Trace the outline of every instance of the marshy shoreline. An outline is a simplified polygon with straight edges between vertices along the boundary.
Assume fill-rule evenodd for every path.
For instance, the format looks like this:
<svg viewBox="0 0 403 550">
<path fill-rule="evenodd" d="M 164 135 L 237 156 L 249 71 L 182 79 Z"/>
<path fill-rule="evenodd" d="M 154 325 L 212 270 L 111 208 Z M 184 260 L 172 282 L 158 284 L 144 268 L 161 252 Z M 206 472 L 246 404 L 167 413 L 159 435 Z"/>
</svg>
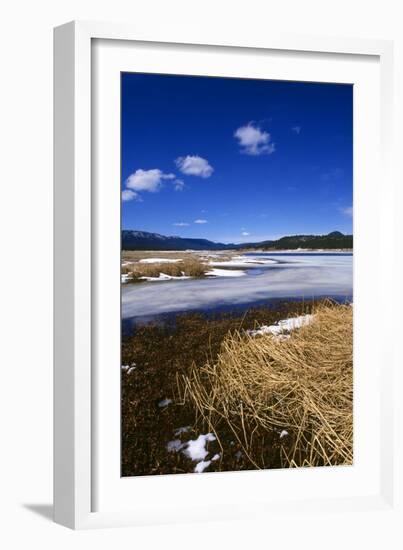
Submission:
<svg viewBox="0 0 403 550">
<path fill-rule="evenodd" d="M 220 309 L 221 311 L 252 306 L 278 300 L 318 299 L 328 297 L 340 300 L 352 298 L 352 253 L 342 253 L 303 252 L 295 253 L 256 253 L 233 254 L 226 251 L 146 252 L 124 252 L 122 260 L 122 277 L 121 294 L 122 318 L 125 323 L 134 320 L 153 318 L 180 311 L 210 311 Z"/>
<path fill-rule="evenodd" d="M 298 257 L 320 255 L 324 256 L 345 255 L 351 255 L 353 250 L 347 249 L 327 250 L 305 249 L 283 250 L 240 250 L 194 251 L 122 251 L 121 266 L 121 284 L 128 284 L 161 281 L 185 280 L 192 278 L 208 278 L 236 276 L 245 275 L 245 269 L 262 267 L 277 263 L 285 263 L 287 259 L 281 257 L 293 256 Z M 271 261 L 264 258 L 271 255 Z"/>
<path fill-rule="evenodd" d="M 262 305 L 242 312 L 236 311 L 209 316 L 198 313 L 178 313 L 173 324 L 152 323 L 137 326 L 135 333 L 122 337 L 122 365 L 121 388 L 122 420 L 122 476 L 186 473 L 197 471 L 227 471 L 311 465 L 350 464 L 352 460 L 352 434 L 349 411 L 352 406 L 352 310 L 350 306 L 322 300 L 298 301 L 280 300 L 274 305 Z M 298 430 L 279 407 L 281 391 L 285 398 L 300 386 L 311 393 L 312 407 L 319 406 L 312 388 L 319 387 L 319 393 L 328 395 L 321 405 L 326 417 L 324 423 L 343 421 L 343 434 L 321 433 L 317 415 L 306 409 L 308 421 L 301 419 Z M 261 327 L 278 326 L 278 321 L 312 315 L 318 320 L 290 332 L 286 330 L 283 341 L 272 332 L 257 336 L 252 332 Z M 301 367 L 300 378 L 290 379 L 289 391 L 285 391 L 287 376 L 291 374 L 280 361 L 278 354 L 290 358 L 297 356 Z M 329 365 L 334 365 L 343 371 L 342 384 L 336 384 L 330 394 L 325 382 L 334 375 L 339 379 L 339 373 L 330 374 Z M 283 385 L 277 389 L 268 383 L 277 369 L 281 373 Z M 231 364 L 238 377 L 228 377 L 223 364 Z M 266 380 L 263 384 L 252 382 L 247 374 L 253 366 L 255 370 L 253 381 Z M 255 416 L 251 413 L 250 404 L 262 406 Z M 294 398 L 289 407 L 301 414 Z M 240 362 L 229 360 L 228 352 L 232 350 L 232 357 L 239 357 Z M 339 390 L 341 394 L 336 405 L 332 400 Z M 254 358 L 250 364 L 245 360 L 251 353 Z M 313 368 L 320 377 L 310 377 Z"/>
</svg>

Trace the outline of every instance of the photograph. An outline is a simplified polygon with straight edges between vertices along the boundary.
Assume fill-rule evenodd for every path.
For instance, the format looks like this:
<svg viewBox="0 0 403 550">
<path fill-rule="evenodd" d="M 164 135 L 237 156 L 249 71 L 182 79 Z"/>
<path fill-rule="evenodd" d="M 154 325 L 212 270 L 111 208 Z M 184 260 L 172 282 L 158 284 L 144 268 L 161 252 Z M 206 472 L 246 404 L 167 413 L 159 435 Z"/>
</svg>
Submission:
<svg viewBox="0 0 403 550">
<path fill-rule="evenodd" d="M 350 466 L 353 460 L 353 84 L 185 75 L 121 72 L 120 78 L 121 230 L 121 416 L 121 477 L 169 474 L 192 474 L 301 467 Z"/>
</svg>

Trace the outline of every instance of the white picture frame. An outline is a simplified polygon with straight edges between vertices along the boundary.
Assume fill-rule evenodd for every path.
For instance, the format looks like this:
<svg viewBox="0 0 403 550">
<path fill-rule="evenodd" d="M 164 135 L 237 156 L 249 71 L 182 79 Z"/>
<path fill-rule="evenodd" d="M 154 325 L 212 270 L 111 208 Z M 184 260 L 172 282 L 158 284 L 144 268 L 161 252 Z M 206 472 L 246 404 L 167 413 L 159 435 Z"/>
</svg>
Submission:
<svg viewBox="0 0 403 550">
<path fill-rule="evenodd" d="M 393 84 L 392 79 L 393 44 L 385 41 L 278 35 L 233 37 L 228 29 L 218 37 L 205 30 L 200 37 L 188 36 L 185 29 L 160 36 L 131 26 L 105 23 L 72 22 L 55 29 L 55 332 L 54 483 L 55 521 L 74 529 L 255 516 L 297 510 L 301 503 L 314 515 L 323 510 L 395 511 L 393 503 L 397 489 L 394 476 L 393 416 L 395 412 L 393 398 L 393 374 L 396 358 L 390 345 L 386 328 L 381 327 L 376 334 L 370 326 L 364 298 L 372 291 L 376 309 L 387 315 L 391 307 L 389 298 L 395 287 L 393 270 L 381 261 L 394 253 L 392 215 L 395 209 L 392 158 Z M 95 49 L 103 40 L 115 46 L 115 53 L 100 60 L 106 68 L 106 76 L 116 73 L 117 60 L 132 46 L 141 45 L 141 50 L 127 55 L 127 69 L 132 63 L 151 72 L 160 70 L 161 59 L 169 67 L 176 62 L 175 69 L 189 75 L 189 66 L 180 54 L 177 62 L 163 58 L 163 51 L 169 48 L 199 55 L 203 67 L 203 52 L 208 50 L 210 59 L 216 59 L 215 75 L 219 70 L 220 56 L 238 54 L 248 58 L 268 54 L 313 59 L 320 54 L 331 68 L 315 77 L 293 60 L 296 79 L 330 80 L 332 62 L 347 70 L 353 83 L 359 83 L 359 74 L 347 66 L 354 57 L 374 64 L 360 84 L 363 91 L 372 84 L 372 92 L 358 97 L 380 106 L 366 128 L 356 119 L 359 142 L 355 141 L 359 170 L 355 177 L 363 200 L 355 216 L 354 234 L 359 226 L 355 247 L 363 251 L 355 262 L 355 273 L 364 274 L 371 257 L 378 263 L 358 289 L 355 329 L 360 339 L 372 342 L 365 354 L 365 346 L 358 344 L 366 361 L 372 364 L 367 386 L 359 378 L 363 398 L 358 407 L 364 436 L 358 439 L 358 458 L 371 438 L 364 425 L 366 413 L 376 428 L 374 459 L 370 462 L 363 458 L 361 475 L 360 458 L 352 469 L 319 469 L 275 472 L 272 488 L 280 477 L 292 476 L 294 495 L 290 492 L 282 499 L 257 495 L 257 490 L 268 478 L 257 477 L 261 472 L 230 473 L 196 476 L 160 476 L 126 479 L 124 493 L 120 492 L 121 480 L 114 483 L 105 478 L 116 475 L 116 446 L 109 445 L 115 455 L 99 462 L 97 455 L 108 455 L 107 438 L 116 443 L 116 426 L 101 417 L 98 401 L 109 397 L 114 419 L 119 404 L 115 381 L 99 378 L 97 368 L 99 327 L 105 319 L 105 312 L 116 311 L 116 303 L 104 304 L 99 288 L 108 288 L 114 274 L 113 267 L 102 281 L 96 280 L 92 268 L 119 253 L 119 225 L 99 250 L 100 218 L 105 219 L 105 204 L 109 209 L 111 223 L 116 222 L 118 213 L 115 194 L 109 196 L 99 192 L 94 176 L 100 171 L 94 153 L 100 140 L 109 133 L 108 122 L 98 125 L 99 98 L 94 102 L 99 52 Z M 176 485 L 180 491 L 197 491 L 202 497 L 198 505 L 184 506 L 178 500 L 155 505 L 155 495 L 172 490 Z M 209 504 L 208 494 L 213 490 L 228 497 L 215 505 Z M 364 237 L 368 232 L 376 244 L 370 256 Z M 109 173 L 116 176 L 116 148 Z M 234 487 L 242 496 L 242 503 L 234 501 Z M 115 349 L 120 326 L 113 331 Z M 136 500 L 142 502 L 130 503 L 130 494 L 136 494 Z M 367 192 L 363 184 L 365 175 L 369 183 Z M 366 170 L 364 158 L 371 151 Z M 106 396 L 105 387 L 116 389 Z M 383 183 L 381 188 L 376 180 L 378 175 Z M 307 485 L 315 488 L 307 494 Z M 375 399 L 377 406 L 370 408 Z"/>
</svg>

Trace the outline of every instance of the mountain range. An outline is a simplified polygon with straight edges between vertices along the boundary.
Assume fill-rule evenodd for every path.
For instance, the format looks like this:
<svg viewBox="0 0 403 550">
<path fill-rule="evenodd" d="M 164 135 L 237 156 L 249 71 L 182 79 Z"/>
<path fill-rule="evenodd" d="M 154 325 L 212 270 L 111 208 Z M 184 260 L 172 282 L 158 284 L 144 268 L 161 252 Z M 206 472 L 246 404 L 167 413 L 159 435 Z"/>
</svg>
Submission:
<svg viewBox="0 0 403 550">
<path fill-rule="evenodd" d="M 227 244 L 216 242 L 205 239 L 187 238 L 176 236 L 166 236 L 156 233 L 133 230 L 122 230 L 122 250 L 129 250 L 208 250 L 251 249 L 276 250 L 303 249 L 324 249 L 328 250 L 337 249 L 353 249 L 353 236 L 344 234 L 338 231 L 332 232 L 326 235 L 303 235 L 285 236 L 276 240 L 267 240 L 259 242 L 240 243 L 240 244 L 231 243 Z"/>
</svg>

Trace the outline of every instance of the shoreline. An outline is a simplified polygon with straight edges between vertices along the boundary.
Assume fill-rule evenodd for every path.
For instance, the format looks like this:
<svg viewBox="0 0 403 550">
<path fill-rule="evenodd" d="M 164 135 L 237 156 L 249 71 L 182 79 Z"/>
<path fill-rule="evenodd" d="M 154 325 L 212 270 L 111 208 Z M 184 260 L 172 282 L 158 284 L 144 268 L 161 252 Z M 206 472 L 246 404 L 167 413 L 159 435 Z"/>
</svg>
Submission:
<svg viewBox="0 0 403 550">
<path fill-rule="evenodd" d="M 207 362 L 217 361 L 223 341 L 231 334 L 254 334 L 263 327 L 281 326 L 280 321 L 310 315 L 313 309 L 321 305 L 318 301 L 290 302 L 282 301 L 274 309 L 264 306 L 251 308 L 244 312 L 220 315 L 210 318 L 198 313 L 177 314 L 174 325 L 149 324 L 140 326 L 136 332 L 122 338 L 122 373 L 121 377 L 122 413 L 122 476 L 152 475 L 195 472 L 195 463 L 183 452 L 178 452 L 190 441 L 195 441 L 202 436 L 206 438 L 209 432 L 200 423 L 196 409 L 181 394 L 178 384 L 178 380 L 191 376 L 192 369 L 202 368 Z M 206 443 L 210 458 L 219 454 L 219 460 L 211 460 L 206 471 L 234 471 L 257 469 L 244 453 L 241 443 L 222 425 L 219 444 L 215 437 Z M 278 431 L 268 431 L 265 436 L 265 468 L 283 468 L 282 452 L 291 442 L 292 438 L 280 437 Z M 340 307 L 335 304 L 330 307 Z"/>
<path fill-rule="evenodd" d="M 241 318 L 248 310 L 255 310 L 264 309 L 275 313 L 279 307 L 281 309 L 285 304 L 289 304 L 293 306 L 307 304 L 314 306 L 324 301 L 329 300 L 337 304 L 342 305 L 352 303 L 353 299 L 352 295 L 345 296 L 343 295 L 325 295 L 312 298 L 307 298 L 295 296 L 288 297 L 284 296 L 237 304 L 221 305 L 208 308 L 197 308 L 190 310 L 180 310 L 150 315 L 127 318 L 122 318 L 121 322 L 122 328 L 122 335 L 126 337 L 131 335 L 135 331 L 137 327 L 155 324 L 162 326 L 175 326 L 175 318 L 189 315 L 195 315 L 204 317 L 206 321 L 219 319 L 226 317 Z"/>
<path fill-rule="evenodd" d="M 349 253 L 353 254 L 353 249 L 310 249 L 306 248 L 290 249 L 253 249 L 247 248 L 243 249 L 239 248 L 240 249 L 206 249 L 202 250 L 198 249 L 184 249 L 186 250 L 179 249 L 175 250 L 153 249 L 122 249 L 121 252 L 122 257 L 125 253 L 152 254 L 160 253 L 167 254 L 184 254 L 188 253 L 203 254 L 209 253 L 213 255 L 217 253 L 252 253 L 256 252 L 263 253 L 276 253 L 274 252 L 283 253 L 285 252 L 290 253 L 298 252 L 331 253 Z"/>
<path fill-rule="evenodd" d="M 239 252 L 242 253 L 265 253 L 269 254 L 282 253 L 288 253 L 292 254 L 297 253 L 305 253 L 336 254 L 340 253 L 347 254 L 353 254 L 353 249 L 252 249 L 254 250 L 248 249 L 240 249 Z"/>
<path fill-rule="evenodd" d="M 214 279 L 224 277 L 239 277 L 251 274 L 253 269 L 271 267 L 293 261 L 290 257 L 295 256 L 299 262 L 301 258 L 339 258 L 352 256 L 353 252 L 346 249 L 339 249 L 332 251 L 318 249 L 312 250 L 307 249 L 287 250 L 283 249 L 269 252 L 264 250 L 248 251 L 229 251 L 225 250 L 217 251 L 171 251 L 167 253 L 163 251 L 123 251 L 121 261 L 121 284 L 126 284 L 147 282 L 158 283 L 170 281 L 184 281 L 190 279 L 203 278 Z"/>
</svg>

